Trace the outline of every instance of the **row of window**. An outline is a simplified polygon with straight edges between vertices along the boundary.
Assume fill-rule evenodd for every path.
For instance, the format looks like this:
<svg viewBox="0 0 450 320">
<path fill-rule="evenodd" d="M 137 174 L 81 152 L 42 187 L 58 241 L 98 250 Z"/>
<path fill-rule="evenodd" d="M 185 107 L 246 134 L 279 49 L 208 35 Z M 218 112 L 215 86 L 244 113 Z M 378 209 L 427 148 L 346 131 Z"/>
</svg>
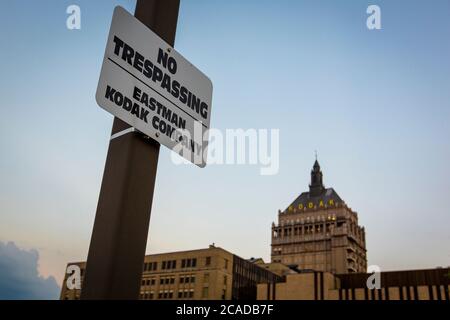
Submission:
<svg viewBox="0 0 450 320">
<path fill-rule="evenodd" d="M 179 280 L 179 283 L 195 283 L 195 276 L 181 276 Z"/>
<path fill-rule="evenodd" d="M 173 284 L 175 283 L 175 278 L 173 277 L 169 277 L 165 278 L 160 278 L 160 285 L 164 285 Z"/>
<path fill-rule="evenodd" d="M 178 293 L 178 297 L 179 299 L 184 298 L 184 299 L 189 298 L 193 298 L 194 296 L 194 290 L 186 291 L 187 290 L 181 291 L 181 289 Z"/>
<path fill-rule="evenodd" d="M 179 283 L 182 284 L 195 283 L 196 277 L 193 275 L 187 275 L 183 276 L 179 276 Z M 161 277 L 159 283 L 161 285 L 165 285 L 174 284 L 175 282 L 175 277 Z M 152 286 L 156 284 L 156 282 L 155 278 L 151 278 L 153 279 L 143 279 L 141 283 L 142 286 Z"/>
<path fill-rule="evenodd" d="M 195 268 L 197 265 L 197 259 L 195 258 L 191 259 L 182 259 L 181 268 Z"/>
<path fill-rule="evenodd" d="M 305 224 L 319 222 L 331 221 L 335 221 L 338 219 L 337 218 L 336 214 L 330 214 L 327 216 L 319 216 L 314 217 L 314 216 L 303 218 L 292 219 L 290 220 L 286 219 L 280 220 L 279 226 L 283 227 L 284 226 L 290 224 L 292 225 L 297 224 Z M 343 217 L 339 217 L 339 219 L 343 219 Z"/>
<path fill-rule="evenodd" d="M 144 263 L 144 271 L 156 271 L 157 269 L 157 262 L 150 262 L 148 263 Z"/>
<path fill-rule="evenodd" d="M 162 264 L 162 270 L 171 269 L 176 269 L 176 260 L 171 260 L 169 261 L 163 261 Z"/>
<path fill-rule="evenodd" d="M 190 290 L 179 290 L 177 295 L 178 299 L 192 299 L 194 296 L 194 290 L 192 289 Z M 171 289 L 170 291 L 159 291 L 158 295 L 158 299 L 173 299 L 174 295 L 174 293 Z M 152 292 L 144 292 L 140 294 L 140 298 L 146 300 L 151 300 L 155 298 L 155 294 L 152 290 Z M 203 293 L 205 299 L 208 295 L 208 288 L 204 288 Z"/>
<path fill-rule="evenodd" d="M 193 268 L 197 267 L 197 258 L 192 258 L 190 259 L 182 259 L 181 262 L 181 268 Z M 161 270 L 167 270 L 176 269 L 177 267 L 177 260 L 169 260 L 165 261 L 162 261 L 161 266 Z M 158 263 L 156 262 L 146 262 L 148 263 L 144 263 L 144 271 L 156 271 L 158 268 Z M 205 262 L 205 266 L 210 266 L 211 264 L 211 257 L 206 257 Z"/>
<path fill-rule="evenodd" d="M 299 235 L 317 233 L 322 233 L 326 230 L 326 233 L 330 233 L 333 226 L 335 225 L 330 224 L 326 224 L 326 228 L 321 224 L 319 225 L 308 225 L 301 227 L 302 226 L 291 228 L 284 228 L 274 229 L 273 234 L 274 238 L 290 236 L 295 235 Z"/>
<path fill-rule="evenodd" d="M 151 286 L 155 285 L 156 282 L 154 278 L 152 279 L 143 279 L 141 283 L 142 286 L 148 286 L 153 285 Z"/>
</svg>

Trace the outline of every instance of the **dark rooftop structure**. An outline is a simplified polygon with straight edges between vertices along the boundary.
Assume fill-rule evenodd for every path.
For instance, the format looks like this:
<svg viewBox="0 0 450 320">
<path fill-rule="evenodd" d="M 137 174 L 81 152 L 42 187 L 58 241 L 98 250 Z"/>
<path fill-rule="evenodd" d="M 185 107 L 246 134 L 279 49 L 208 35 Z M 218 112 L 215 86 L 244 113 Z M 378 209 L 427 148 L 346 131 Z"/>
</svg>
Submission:
<svg viewBox="0 0 450 320">
<path fill-rule="evenodd" d="M 319 164 L 316 158 L 312 171 L 311 172 L 311 182 L 309 186 L 309 192 L 303 192 L 292 202 L 288 208 L 294 208 L 299 209 L 306 208 L 321 207 L 325 207 L 331 203 L 335 204 L 342 203 L 343 201 L 333 188 L 325 188 L 323 181 L 323 175 Z"/>
</svg>

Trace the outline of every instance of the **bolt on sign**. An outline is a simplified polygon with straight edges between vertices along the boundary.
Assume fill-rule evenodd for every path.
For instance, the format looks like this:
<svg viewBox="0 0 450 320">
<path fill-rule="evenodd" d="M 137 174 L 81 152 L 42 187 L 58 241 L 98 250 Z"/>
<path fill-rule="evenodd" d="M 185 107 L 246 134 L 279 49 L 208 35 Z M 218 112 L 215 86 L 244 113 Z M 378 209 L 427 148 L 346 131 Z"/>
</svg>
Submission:
<svg viewBox="0 0 450 320">
<path fill-rule="evenodd" d="M 212 94 L 212 83 L 209 78 L 200 71 L 150 29 L 121 7 L 117 6 L 114 12 L 96 95 L 96 99 L 99 106 L 143 133 L 169 148 L 200 167 L 205 167 L 211 112 Z"/>
</svg>

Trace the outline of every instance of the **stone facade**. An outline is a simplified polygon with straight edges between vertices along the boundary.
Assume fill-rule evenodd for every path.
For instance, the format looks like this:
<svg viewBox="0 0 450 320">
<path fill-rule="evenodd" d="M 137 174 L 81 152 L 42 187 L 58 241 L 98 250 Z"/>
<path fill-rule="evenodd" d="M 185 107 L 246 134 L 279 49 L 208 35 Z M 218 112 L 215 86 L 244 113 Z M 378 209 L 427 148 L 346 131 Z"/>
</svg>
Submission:
<svg viewBox="0 0 450 320">
<path fill-rule="evenodd" d="M 276 283 L 266 283 L 258 285 L 257 300 L 427 300 L 450 301 L 450 268 L 445 269 L 434 269 L 399 271 L 383 272 L 379 273 L 380 284 L 379 288 L 369 289 L 367 285 L 367 280 L 374 275 L 365 273 L 336 275 L 326 272 L 307 272 L 287 275 L 284 281 Z"/>
<path fill-rule="evenodd" d="M 149 255 L 145 256 L 141 284 L 140 300 L 213 300 L 256 299 L 256 283 L 281 281 L 282 277 L 263 267 L 235 255 L 219 247 L 211 246 L 205 249 Z M 60 299 L 65 300 L 76 300 L 80 298 L 81 290 L 69 290 L 67 286 L 67 280 L 70 275 L 66 274 L 62 287 Z M 68 263 L 68 265 L 78 265 L 81 270 L 81 283 L 84 275 L 85 262 Z"/>
</svg>

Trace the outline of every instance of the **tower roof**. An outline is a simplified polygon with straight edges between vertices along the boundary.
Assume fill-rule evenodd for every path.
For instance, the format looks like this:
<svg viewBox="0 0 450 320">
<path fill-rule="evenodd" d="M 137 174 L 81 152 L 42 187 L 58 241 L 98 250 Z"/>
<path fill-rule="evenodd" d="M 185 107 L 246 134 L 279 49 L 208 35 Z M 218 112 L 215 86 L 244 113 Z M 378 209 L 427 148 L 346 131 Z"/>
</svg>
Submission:
<svg viewBox="0 0 450 320">
<path fill-rule="evenodd" d="M 344 202 L 333 188 L 326 188 L 323 193 L 323 194 L 315 196 L 311 196 L 310 192 L 303 192 L 289 205 L 288 209 L 293 208 L 302 210 L 304 208 L 310 208 L 311 203 L 313 207 L 320 208 L 323 204 L 323 206 L 327 205 L 328 207 L 333 206 L 339 203 Z"/>
<path fill-rule="evenodd" d="M 320 171 L 320 164 L 319 164 L 317 159 L 316 159 L 314 164 L 313 167 L 314 168 L 318 168 Z"/>
<path fill-rule="evenodd" d="M 318 208 L 328 206 L 333 206 L 343 201 L 333 188 L 325 188 L 323 181 L 323 175 L 318 161 L 316 157 L 311 174 L 311 182 L 309 186 L 309 192 L 304 192 L 299 195 L 290 205 L 287 209 L 298 209 L 302 210 L 304 208 Z"/>
</svg>

